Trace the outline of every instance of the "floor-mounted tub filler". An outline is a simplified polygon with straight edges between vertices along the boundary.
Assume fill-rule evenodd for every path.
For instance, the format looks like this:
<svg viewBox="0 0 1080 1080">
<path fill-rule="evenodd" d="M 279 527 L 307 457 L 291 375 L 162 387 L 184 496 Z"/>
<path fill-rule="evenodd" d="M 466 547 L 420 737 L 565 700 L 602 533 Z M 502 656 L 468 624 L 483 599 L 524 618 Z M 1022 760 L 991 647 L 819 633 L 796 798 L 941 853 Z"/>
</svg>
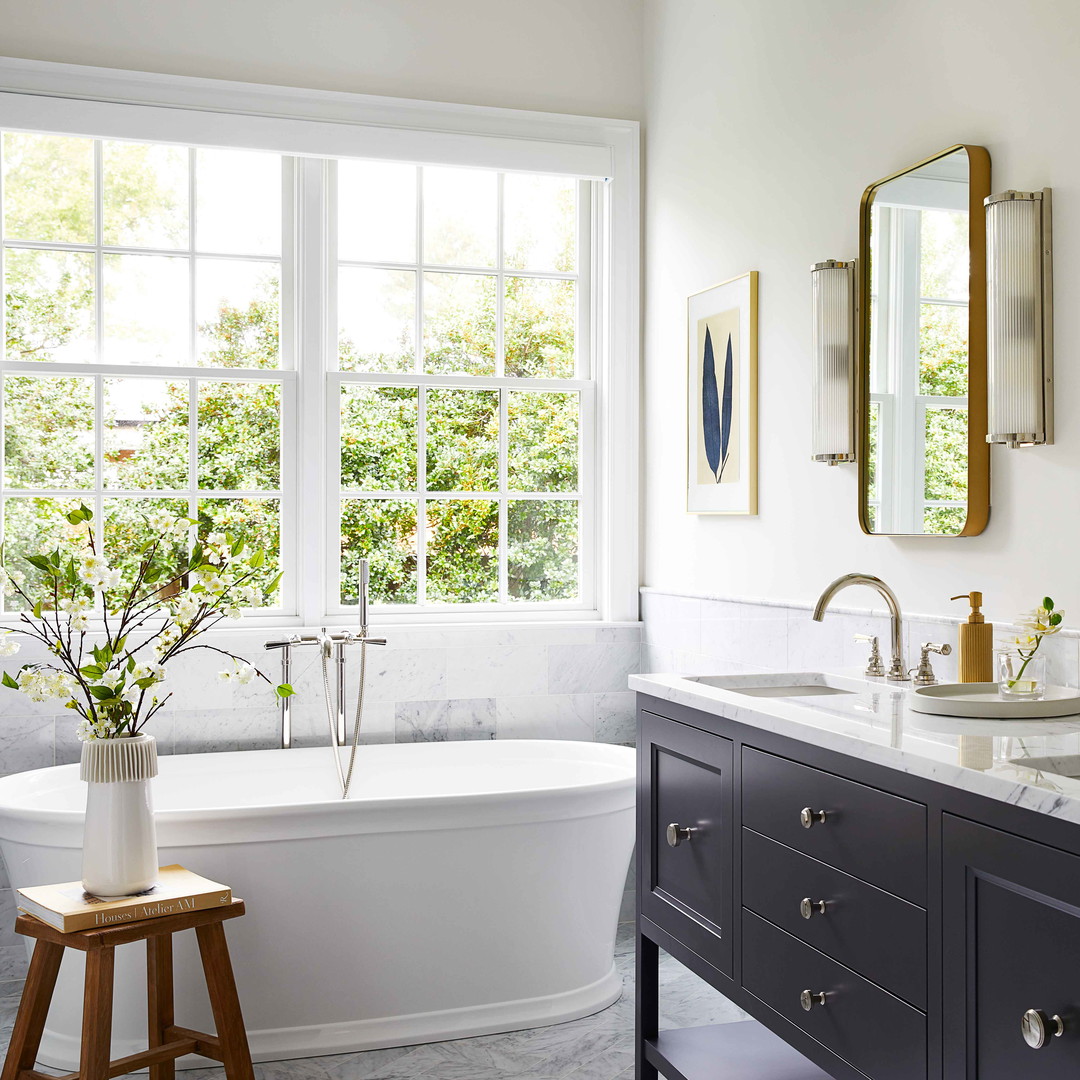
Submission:
<svg viewBox="0 0 1080 1080">
<path fill-rule="evenodd" d="M 230 884 L 250 913 L 228 929 L 253 1056 L 267 1060 L 403 1045 L 558 1023 L 595 1012 L 620 997 L 612 955 L 618 911 L 633 844 L 634 751 L 605 744 L 547 741 L 479 741 L 363 746 L 347 802 L 321 748 L 162 756 L 155 792 L 161 858 Z M 14 887 L 78 879 L 85 791 L 75 764 L 0 779 L 0 844 Z M 63 1069 L 77 1069 L 82 992 L 81 957 L 67 957 L 42 1045 L 41 1062 Z M 113 1058 L 145 1046 L 145 956 L 140 945 L 118 948 Z M 213 1028 L 193 940 L 176 940 L 178 1014 L 197 1027 Z"/>
</svg>

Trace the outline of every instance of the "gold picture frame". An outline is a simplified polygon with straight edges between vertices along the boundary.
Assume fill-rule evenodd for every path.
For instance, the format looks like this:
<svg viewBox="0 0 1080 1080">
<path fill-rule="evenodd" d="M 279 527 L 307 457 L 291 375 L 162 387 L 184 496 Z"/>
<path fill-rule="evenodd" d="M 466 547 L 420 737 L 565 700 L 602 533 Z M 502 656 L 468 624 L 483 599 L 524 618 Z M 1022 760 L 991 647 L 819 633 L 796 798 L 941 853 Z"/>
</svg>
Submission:
<svg viewBox="0 0 1080 1080">
<path fill-rule="evenodd" d="M 688 296 L 687 307 L 686 459 L 687 513 L 706 515 L 756 515 L 758 511 L 758 401 L 758 271 L 750 271 Z"/>
</svg>

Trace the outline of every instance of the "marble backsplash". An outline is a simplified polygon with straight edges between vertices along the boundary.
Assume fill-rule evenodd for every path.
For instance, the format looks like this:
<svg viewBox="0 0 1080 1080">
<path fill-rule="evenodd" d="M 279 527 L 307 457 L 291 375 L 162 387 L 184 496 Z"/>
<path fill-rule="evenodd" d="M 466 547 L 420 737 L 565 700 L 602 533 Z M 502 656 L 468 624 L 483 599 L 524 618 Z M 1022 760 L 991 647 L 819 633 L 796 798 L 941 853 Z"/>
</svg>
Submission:
<svg viewBox="0 0 1080 1080">
<path fill-rule="evenodd" d="M 885 664 L 889 660 L 890 622 L 884 603 L 871 609 L 832 605 L 821 624 L 811 620 L 812 605 L 792 602 L 718 597 L 642 589 L 643 646 L 642 663 L 643 671 L 691 674 L 739 674 L 766 671 L 862 670 L 866 664 L 869 645 L 855 640 L 857 634 L 878 636 Z M 931 656 L 939 682 L 956 681 L 958 629 L 963 618 L 904 613 L 904 630 L 908 669 L 916 666 L 922 642 L 947 643 L 953 647 L 952 656 Z M 1080 631 L 1067 629 L 1044 641 L 1040 654 L 1047 656 L 1047 682 L 1070 687 L 1080 687 Z M 1006 633 L 1009 624 L 995 622 L 995 629 Z"/>
<path fill-rule="evenodd" d="M 505 738 L 550 738 L 633 744 L 635 735 L 634 695 L 627 690 L 627 676 L 641 670 L 640 623 L 639 623 L 374 629 L 373 634 L 387 639 L 387 647 L 369 647 L 367 692 L 361 742 L 373 743 Z M 271 748 L 280 746 L 280 710 L 272 689 L 260 680 L 244 686 L 222 681 L 217 674 L 233 664 L 214 652 L 201 651 L 176 659 L 166 686 L 174 696 L 149 727 L 164 754 Z M 0 775 L 79 760 L 74 714 L 34 703 L 14 690 L 0 688 Z M 296 649 L 292 676 L 294 745 L 326 745 L 328 728 L 317 648 Z M 16 907 L 0 863 L 0 996 L 15 989 L 25 972 L 25 948 L 12 931 Z M 209 643 L 249 659 L 276 684 L 280 673 L 278 653 L 264 653 L 263 642 L 279 632 L 246 629 L 215 632 Z M 359 649 L 350 649 L 346 700 L 351 724 L 358 681 Z M 42 659 L 28 647 L 0 665 L 13 673 L 21 664 Z"/>
</svg>

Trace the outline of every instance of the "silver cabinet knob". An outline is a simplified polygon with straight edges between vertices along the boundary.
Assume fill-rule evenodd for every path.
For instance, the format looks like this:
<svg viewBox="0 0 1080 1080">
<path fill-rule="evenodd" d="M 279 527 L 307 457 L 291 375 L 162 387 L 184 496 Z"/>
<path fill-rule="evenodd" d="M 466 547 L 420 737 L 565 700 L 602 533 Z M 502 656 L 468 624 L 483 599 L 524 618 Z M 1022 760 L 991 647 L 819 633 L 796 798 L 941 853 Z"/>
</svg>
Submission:
<svg viewBox="0 0 1080 1080">
<path fill-rule="evenodd" d="M 684 841 L 690 841 L 693 835 L 698 830 L 692 827 L 683 827 L 676 823 L 672 823 L 667 826 L 666 833 L 666 837 L 668 845 L 674 848 L 678 847 Z"/>
<path fill-rule="evenodd" d="M 826 1003 L 826 992 L 821 992 L 815 993 L 809 990 L 803 990 L 800 995 L 799 1000 L 802 1009 L 808 1012 L 812 1010 L 815 1004 L 823 1007 Z"/>
<path fill-rule="evenodd" d="M 1064 1033 L 1064 1022 L 1060 1016 L 1055 1014 L 1048 1019 L 1041 1010 L 1029 1009 L 1023 1014 L 1021 1027 L 1023 1039 L 1031 1048 L 1038 1049 L 1046 1044 L 1048 1034 L 1054 1037 L 1061 1037 Z"/>
<path fill-rule="evenodd" d="M 822 900 L 816 900 L 806 897 L 801 900 L 799 906 L 799 910 L 802 917 L 807 920 L 811 919 L 815 912 L 822 915 L 826 914 L 826 901 Z"/>
<path fill-rule="evenodd" d="M 823 810 L 815 811 L 809 807 L 804 807 L 800 812 L 800 822 L 803 828 L 809 829 L 817 822 L 826 823 L 827 813 Z"/>
</svg>

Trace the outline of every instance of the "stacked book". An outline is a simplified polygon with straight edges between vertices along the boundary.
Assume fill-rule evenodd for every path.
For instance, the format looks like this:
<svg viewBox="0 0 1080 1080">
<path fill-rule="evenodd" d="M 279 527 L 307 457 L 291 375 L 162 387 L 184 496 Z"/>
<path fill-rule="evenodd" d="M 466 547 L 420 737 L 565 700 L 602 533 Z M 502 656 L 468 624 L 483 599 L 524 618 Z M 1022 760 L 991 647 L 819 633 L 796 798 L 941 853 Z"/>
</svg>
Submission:
<svg viewBox="0 0 1080 1080">
<path fill-rule="evenodd" d="M 158 883 L 150 889 L 133 896 L 103 899 L 87 893 L 80 882 L 41 886 L 17 890 L 17 901 L 19 909 L 64 933 L 115 926 L 138 921 L 226 906 L 232 903 L 232 893 L 229 887 L 197 875 L 177 864 L 160 868 Z"/>
</svg>

